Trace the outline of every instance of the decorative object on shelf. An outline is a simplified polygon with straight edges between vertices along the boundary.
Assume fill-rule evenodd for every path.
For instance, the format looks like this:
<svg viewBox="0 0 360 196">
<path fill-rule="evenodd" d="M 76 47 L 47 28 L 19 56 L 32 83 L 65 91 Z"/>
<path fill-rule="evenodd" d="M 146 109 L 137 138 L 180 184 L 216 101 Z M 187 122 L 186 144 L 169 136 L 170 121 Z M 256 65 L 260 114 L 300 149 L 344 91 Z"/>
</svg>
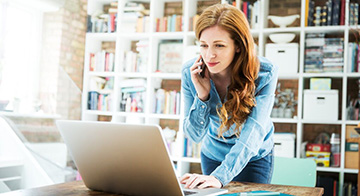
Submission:
<svg viewBox="0 0 360 196">
<path fill-rule="evenodd" d="M 291 42 L 295 37 L 295 33 L 276 33 L 274 34 L 270 34 L 269 37 L 272 42 L 279 44 L 283 44 Z"/>
<path fill-rule="evenodd" d="M 331 78 L 310 78 L 310 89 L 313 90 L 331 90 Z"/>
<path fill-rule="evenodd" d="M 317 164 L 317 166 L 324 167 L 329 167 L 330 165 L 331 145 L 329 144 L 330 140 L 330 135 L 326 132 L 321 132 L 315 139 L 312 143 L 308 143 L 306 146 L 306 158 L 310 158 L 315 160 Z"/>
<path fill-rule="evenodd" d="M 182 41 L 164 41 L 159 43 L 158 67 L 157 71 L 167 73 L 180 73 L 181 71 L 182 65 L 183 49 L 183 45 Z"/>
<path fill-rule="evenodd" d="M 293 113 L 295 110 L 295 105 L 297 105 L 297 101 L 295 99 L 294 93 L 292 89 L 286 89 L 283 91 L 280 90 L 281 83 L 278 83 L 276 91 L 276 94 L 274 103 L 274 107 L 271 114 L 271 117 L 276 118 L 293 118 Z"/>
<path fill-rule="evenodd" d="M 291 24 L 298 18 L 300 18 L 300 15 L 296 14 L 296 15 L 283 16 L 279 16 L 269 15 L 267 18 L 271 20 L 275 25 L 280 26 L 280 28 L 286 28 L 286 26 Z"/>
</svg>

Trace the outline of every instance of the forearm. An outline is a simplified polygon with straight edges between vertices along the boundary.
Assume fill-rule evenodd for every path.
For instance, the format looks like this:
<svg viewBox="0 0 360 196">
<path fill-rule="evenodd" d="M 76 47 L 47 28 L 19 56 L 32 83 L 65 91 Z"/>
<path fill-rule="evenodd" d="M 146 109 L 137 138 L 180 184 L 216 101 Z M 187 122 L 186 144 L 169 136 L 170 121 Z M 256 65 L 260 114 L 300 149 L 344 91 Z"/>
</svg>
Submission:
<svg viewBox="0 0 360 196">
<path fill-rule="evenodd" d="M 193 100 L 194 100 L 192 105 L 187 109 L 184 110 L 188 112 L 185 114 L 184 123 L 183 125 L 185 134 L 190 137 L 193 141 L 198 142 L 196 143 L 200 142 L 205 135 L 209 126 L 209 121 L 210 109 L 208 101 L 202 102 L 198 97 L 194 97 Z"/>
</svg>

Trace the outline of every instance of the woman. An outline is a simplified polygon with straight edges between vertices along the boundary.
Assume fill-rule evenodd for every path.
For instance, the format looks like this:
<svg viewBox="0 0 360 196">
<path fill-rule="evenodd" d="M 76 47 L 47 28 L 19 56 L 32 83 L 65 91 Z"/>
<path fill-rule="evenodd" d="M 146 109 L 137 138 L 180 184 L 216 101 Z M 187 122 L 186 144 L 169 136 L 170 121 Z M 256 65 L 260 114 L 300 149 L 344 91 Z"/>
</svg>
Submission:
<svg viewBox="0 0 360 196">
<path fill-rule="evenodd" d="M 205 9 L 196 24 L 196 36 L 200 43 L 201 56 L 195 60 L 191 60 L 184 65 L 182 72 L 182 92 L 184 96 L 185 111 L 184 126 L 184 131 L 194 142 L 202 142 L 201 153 L 201 164 L 203 175 L 195 174 L 186 174 L 180 178 L 180 182 L 184 184 L 186 188 L 199 188 L 214 187 L 218 188 L 226 185 L 231 181 L 242 181 L 262 183 L 270 183 L 272 175 L 273 161 L 272 149 L 274 128 L 270 116 L 273 104 L 277 78 L 277 68 L 264 58 L 256 56 L 253 41 L 247 20 L 244 14 L 233 6 L 222 4 L 216 4 Z"/>
</svg>

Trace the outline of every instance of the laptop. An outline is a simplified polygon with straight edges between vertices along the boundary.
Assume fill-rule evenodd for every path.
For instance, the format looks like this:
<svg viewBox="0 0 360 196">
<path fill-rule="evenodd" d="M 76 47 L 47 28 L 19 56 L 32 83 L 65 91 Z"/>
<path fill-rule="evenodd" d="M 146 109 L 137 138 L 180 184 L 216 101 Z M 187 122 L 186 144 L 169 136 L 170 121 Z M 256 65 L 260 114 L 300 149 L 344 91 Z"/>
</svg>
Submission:
<svg viewBox="0 0 360 196">
<path fill-rule="evenodd" d="M 175 169 L 169 155 L 161 129 L 158 125 L 143 125 L 119 123 L 58 120 L 56 124 L 67 146 L 85 184 L 88 188 L 93 190 L 126 195 L 188 195 L 194 196 L 207 195 L 219 195 L 227 192 L 227 190 L 214 188 L 198 189 L 184 189 L 175 173 Z"/>
</svg>

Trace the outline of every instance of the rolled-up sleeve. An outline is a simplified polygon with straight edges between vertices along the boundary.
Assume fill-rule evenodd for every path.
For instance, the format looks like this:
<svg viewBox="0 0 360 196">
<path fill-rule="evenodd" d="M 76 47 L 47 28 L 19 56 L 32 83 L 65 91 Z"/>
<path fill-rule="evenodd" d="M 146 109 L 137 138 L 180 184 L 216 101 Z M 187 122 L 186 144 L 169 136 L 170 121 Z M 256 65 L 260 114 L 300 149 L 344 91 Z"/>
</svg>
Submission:
<svg viewBox="0 0 360 196">
<path fill-rule="evenodd" d="M 199 99 L 196 93 L 194 88 L 190 77 L 188 75 L 189 69 L 186 65 L 182 72 L 181 87 L 181 92 L 183 96 L 184 104 L 184 116 L 183 129 L 186 135 L 195 142 L 199 143 L 205 135 L 209 125 L 210 105 L 209 100 L 204 102 Z"/>
</svg>

